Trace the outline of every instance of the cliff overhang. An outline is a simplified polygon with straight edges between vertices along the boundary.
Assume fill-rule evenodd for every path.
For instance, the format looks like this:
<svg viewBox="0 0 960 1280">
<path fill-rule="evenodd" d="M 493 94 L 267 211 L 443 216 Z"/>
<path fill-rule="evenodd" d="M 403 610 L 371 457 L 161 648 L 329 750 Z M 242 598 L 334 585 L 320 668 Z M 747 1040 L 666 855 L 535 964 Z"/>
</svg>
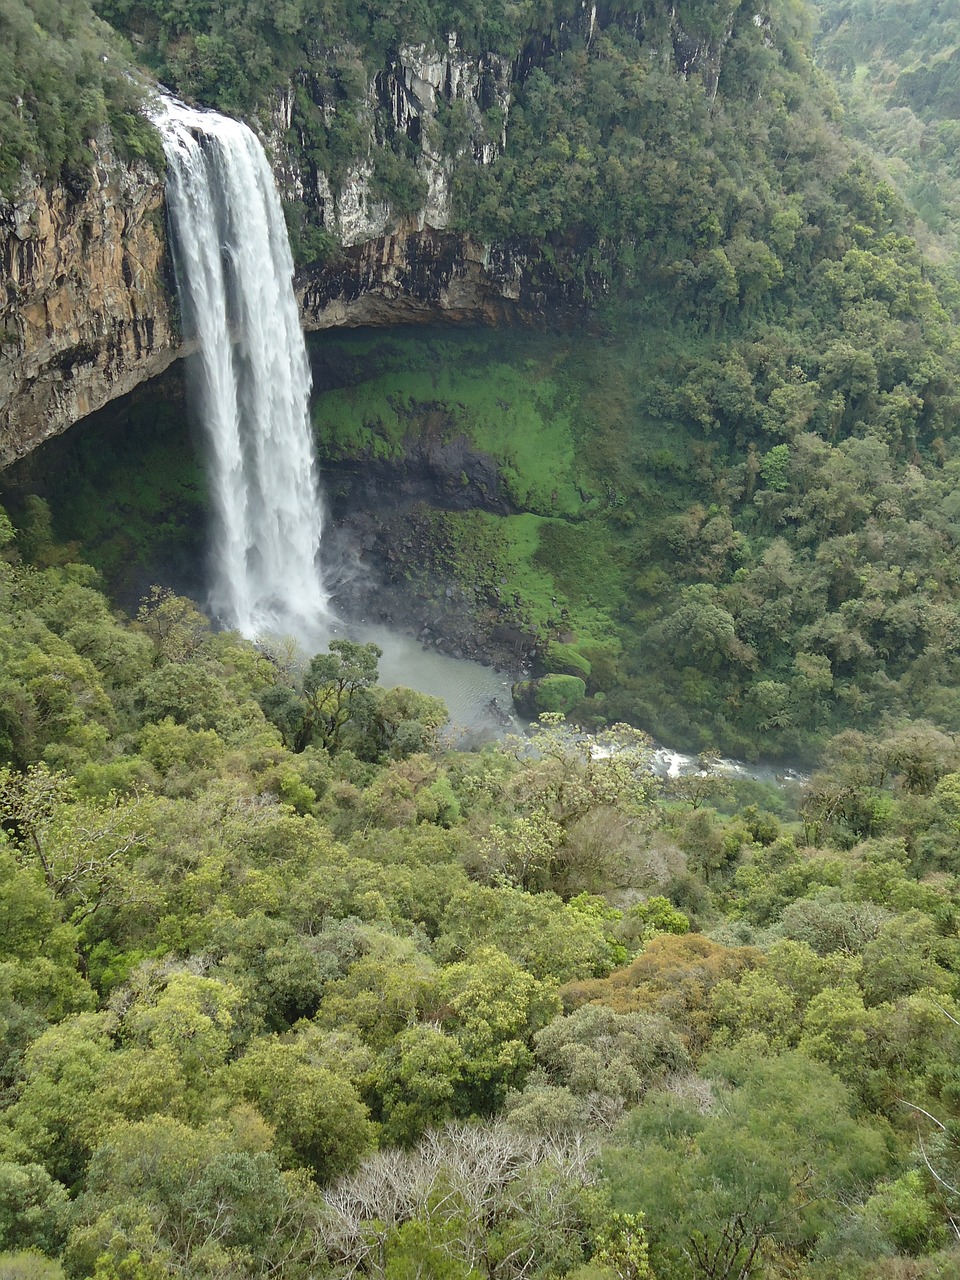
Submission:
<svg viewBox="0 0 960 1280">
<path fill-rule="evenodd" d="M 334 110 L 317 85 L 298 85 L 279 95 L 267 138 L 281 190 L 291 203 L 309 205 L 329 242 L 340 246 L 328 259 L 301 272 L 296 287 L 305 329 L 430 322 L 555 325 L 577 314 L 606 287 L 602 280 L 583 280 L 575 268 L 584 247 L 572 242 L 505 241 L 489 245 L 454 227 L 452 190 L 456 166 L 493 164 L 503 148 L 517 80 L 538 61 L 532 45 L 513 61 L 495 54 L 467 55 L 452 34 L 437 46 L 402 47 L 390 64 L 372 76 L 359 118 L 368 124 L 370 154 L 356 158 L 335 190 L 293 139 L 293 94 L 314 91 L 317 111 Z M 144 162 L 124 163 L 113 156 L 107 134 L 93 146 L 93 163 L 82 191 L 25 181 L 12 201 L 0 201 L 0 255 L 5 283 L 0 298 L 0 468 L 157 374 L 183 353 L 172 272 L 166 241 L 163 177 Z M 384 126 L 398 135 L 412 151 L 425 200 L 416 215 L 397 219 L 379 195 L 370 155 Z M 680 75 L 700 74 L 713 94 L 727 32 L 712 46 L 692 41 L 681 31 L 672 12 L 661 39 Z M 438 148 L 438 114 L 458 106 L 468 130 L 455 153 Z M 576 21 L 588 42 L 603 19 L 595 6 L 585 6 Z M 494 105 L 501 130 L 492 137 L 481 107 Z"/>
<path fill-rule="evenodd" d="M 25 181 L 12 200 L 0 203 L 0 260 L 4 282 L 0 300 L 0 466 L 6 465 L 81 418 L 161 372 L 179 354 L 180 344 L 164 236 L 163 179 L 147 163 L 120 164 L 101 140 L 83 191 Z"/>
</svg>

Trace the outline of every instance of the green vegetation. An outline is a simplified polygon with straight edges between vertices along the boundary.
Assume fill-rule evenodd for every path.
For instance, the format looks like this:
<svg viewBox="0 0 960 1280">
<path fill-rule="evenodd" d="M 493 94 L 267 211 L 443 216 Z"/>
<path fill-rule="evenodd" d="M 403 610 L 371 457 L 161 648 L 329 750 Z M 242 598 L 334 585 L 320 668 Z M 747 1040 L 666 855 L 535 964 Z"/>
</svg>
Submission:
<svg viewBox="0 0 960 1280">
<path fill-rule="evenodd" d="M 509 344 L 501 337 L 485 334 L 462 337 L 432 332 L 429 339 L 394 333 L 339 341 L 322 347 L 324 363 L 336 361 L 341 381 L 351 370 L 351 382 L 316 399 L 312 413 L 323 458 L 333 460 L 364 458 L 397 461 L 425 445 L 446 445 L 460 439 L 496 459 L 500 483 L 513 506 L 543 515 L 577 515 L 586 504 L 575 487 L 574 431 L 568 394 L 553 378 L 551 366 L 563 356 L 554 342 L 540 338 L 525 338 L 520 344 Z M 517 345 L 525 358 L 518 358 Z"/>
<path fill-rule="evenodd" d="M 170 5 L 104 0 L 100 12 L 132 35 L 151 66 L 188 93 L 234 111 L 263 111 L 293 81 L 293 142 L 336 186 L 370 142 L 377 191 L 405 214 L 421 200 L 413 146 L 364 95 L 402 41 L 438 42 L 455 26 L 467 50 L 529 51 L 514 87 L 505 148 L 484 168 L 455 168 L 456 225 L 536 257 L 546 300 L 598 302 L 591 334 L 338 335 L 317 341 L 316 427 L 325 461 L 395 476 L 429 458 L 439 492 L 400 514 L 417 553 L 392 562 L 398 579 L 455 582 L 488 626 L 508 628 L 540 661 L 525 694 L 542 717 L 534 738 L 471 754 L 445 750 L 438 700 L 377 685 L 377 648 L 341 640 L 311 657 L 214 632 L 190 600 L 138 583 L 132 562 L 193 555 L 203 487 L 165 408 L 130 407 L 111 448 L 79 446 L 52 489 L 21 499 L 0 534 L 0 1275 L 73 1280 L 414 1280 L 918 1280 L 957 1273 L 960 1169 L 960 564 L 957 313 L 949 202 L 923 204 L 923 181 L 950 177 L 952 56 L 922 60 L 931 40 L 955 48 L 953 8 L 823 7 L 822 63 L 852 71 L 848 108 L 898 162 L 917 138 L 926 157 L 883 176 L 839 135 L 842 108 L 809 62 L 801 8 L 708 3 L 602 6 L 589 33 L 566 4 L 495 6 Z M 7 105 L 30 129 L 11 132 L 10 162 L 83 169 L 84 146 L 109 112 L 88 13 L 56 8 L 22 31 Z M 656 782 L 642 736 L 623 720 L 695 749 L 818 761 L 803 789 L 780 789 L 709 774 Z M 940 268 L 911 237 L 910 199 L 939 236 Z M 74 540 L 137 606 L 117 616 Z M 466 124 L 447 103 L 441 145 L 454 155 Z M 867 97 L 867 66 L 888 68 L 889 94 Z M 563 725 L 564 713 L 599 733 L 593 752 Z M 307 254 L 330 252 L 328 233 L 306 226 Z"/>
<path fill-rule="evenodd" d="M 886 717 L 923 715 L 952 733 L 960 730 L 957 635 L 958 561 L 955 347 L 952 324 L 915 249 L 897 236 L 897 261 L 863 233 L 865 245 L 818 271 L 815 312 L 711 333 L 650 303 L 608 314 L 606 334 L 571 337 L 488 332 L 324 335 L 313 342 L 318 391 L 313 414 L 322 460 L 377 473 L 388 491 L 432 468 L 437 494 L 384 519 L 405 551 L 390 562 L 395 579 L 420 593 L 451 582 L 472 604 L 481 630 L 512 628 L 523 651 L 538 648 L 536 673 L 580 677 L 587 687 L 575 717 L 592 726 L 625 719 L 680 747 L 749 756 L 813 758 L 830 735 L 852 723 L 881 725 Z M 50 462 L 35 468 L 61 539 L 78 542 L 128 605 L 164 570 L 194 582 L 203 527 L 203 484 L 175 403 L 126 405 L 118 420 L 48 445 Z M 30 460 L 16 486 L 31 492 Z"/>
<path fill-rule="evenodd" d="M 888 174 L 921 221 L 921 234 L 933 254 L 950 265 L 960 248 L 960 177 L 956 161 L 958 120 L 960 113 L 958 90 L 958 15 L 954 5 L 922 2 L 906 5 L 886 2 L 837 4 L 821 0 L 815 5 L 820 21 L 816 45 L 818 59 L 836 79 L 852 132 L 868 144 L 874 155 L 881 157 Z"/>
<path fill-rule="evenodd" d="M 395 561 L 394 570 L 425 590 L 431 580 L 458 583 L 484 618 L 493 615 L 535 638 L 544 671 L 582 677 L 589 693 L 576 714 L 592 723 L 625 719 L 679 745 L 746 755 L 811 756 L 826 737 L 854 720 L 878 723 L 884 715 L 922 715 L 960 731 L 956 636 L 958 564 L 953 426 L 956 408 L 954 332 L 915 249 L 899 236 L 896 265 L 888 237 L 861 236 L 873 248 L 852 249 L 817 273 L 814 313 L 711 335 L 650 305 L 608 316 L 612 330 L 603 338 L 530 337 L 489 335 L 335 336 L 317 342 L 318 368 L 337 371 L 337 389 L 319 392 L 314 412 L 323 457 L 402 469 L 444 463 L 443 445 L 455 439 L 496 464 L 501 486 L 479 487 L 492 471 L 474 468 L 475 482 L 451 460 L 437 501 L 463 506 L 464 486 L 487 511 L 444 510 L 421 504 L 403 518 L 418 553 Z M 528 408 L 549 394 L 563 411 L 528 424 Z M 537 451 L 513 447 L 513 429 L 540 442 Z M 566 510 L 560 495 L 573 490 L 578 502 Z M 523 513 L 497 514 L 504 499 Z M 543 494 L 559 499 L 545 514 Z"/>
<path fill-rule="evenodd" d="M 74 191 L 83 187 L 92 158 L 91 144 L 110 126 L 106 145 L 126 158 L 144 157 L 162 170 L 163 158 L 158 136 L 142 115 L 142 96 L 120 41 L 107 25 L 95 19 L 87 0 L 3 0 L 0 9 L 0 194 L 9 196 L 16 190 L 24 170 L 42 178 L 64 181 Z"/>
<path fill-rule="evenodd" d="M 50 441 L 0 477 L 0 493 L 21 527 L 21 540 L 26 536 L 40 509 L 27 510 L 31 495 L 40 497 L 47 503 L 46 520 L 52 520 L 59 540 L 77 550 L 102 574 L 114 600 L 132 610 L 152 582 L 173 580 L 197 594 L 201 592 L 207 522 L 208 495 L 202 459 L 187 425 L 183 391 L 176 369 L 164 380 L 154 380 L 140 391 L 84 421 L 84 427 Z"/>
<path fill-rule="evenodd" d="M 23 1280 L 223 1280 L 430 1276 L 469 1280 L 612 1279 L 889 1280 L 951 1274 L 960 1263 L 952 1232 L 960 1158 L 957 1080 L 960 1016 L 960 753 L 956 741 L 923 722 L 833 738 L 820 769 L 799 793 L 714 777 L 655 780 L 642 734 L 618 725 L 587 746 L 548 713 L 533 738 L 466 754 L 443 749 L 438 700 L 376 685 L 377 647 L 338 641 L 308 661 L 282 643 L 269 650 L 212 629 L 190 601 L 155 587 L 130 621 L 112 612 L 91 571 L 54 540 L 38 499 L 27 530 L 0 516 L 0 1079 L 0 1271 Z"/>
</svg>

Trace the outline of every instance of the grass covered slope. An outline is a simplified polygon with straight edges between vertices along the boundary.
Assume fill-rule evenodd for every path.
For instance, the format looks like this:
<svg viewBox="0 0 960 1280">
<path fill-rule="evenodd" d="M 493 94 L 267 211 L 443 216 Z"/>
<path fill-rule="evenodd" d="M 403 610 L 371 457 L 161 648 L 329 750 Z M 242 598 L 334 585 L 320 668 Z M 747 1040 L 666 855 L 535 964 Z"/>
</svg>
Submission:
<svg viewBox="0 0 960 1280">
<path fill-rule="evenodd" d="M 425 439 L 442 444 L 462 438 L 479 451 L 496 459 L 502 487 L 511 505 L 543 515 L 577 516 L 587 501 L 575 488 L 575 430 L 571 418 L 570 391 L 552 376 L 563 353 L 551 339 L 528 336 L 394 331 L 317 343 L 321 371 L 335 364 L 341 388 L 324 391 L 314 402 L 313 417 L 322 457 L 333 461 L 359 458 L 400 461 Z"/>
</svg>

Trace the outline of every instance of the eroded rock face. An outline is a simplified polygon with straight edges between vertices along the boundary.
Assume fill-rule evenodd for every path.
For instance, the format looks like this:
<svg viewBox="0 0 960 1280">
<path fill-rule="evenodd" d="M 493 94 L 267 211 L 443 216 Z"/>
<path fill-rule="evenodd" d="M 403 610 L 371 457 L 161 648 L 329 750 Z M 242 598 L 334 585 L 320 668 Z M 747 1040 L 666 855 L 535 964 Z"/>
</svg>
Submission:
<svg viewBox="0 0 960 1280">
<path fill-rule="evenodd" d="M 320 223 L 347 248 L 379 239 L 398 230 L 400 225 L 389 205 L 378 195 L 371 156 L 375 138 L 385 129 L 403 134 L 415 153 L 416 170 L 423 182 L 424 200 L 419 212 L 408 222 L 417 230 L 447 228 L 451 219 L 453 170 L 459 164 L 490 164 L 505 144 L 515 68 L 510 59 L 491 52 L 472 56 L 460 49 L 456 33 L 450 33 L 438 47 L 423 44 L 402 46 L 388 66 L 371 77 L 358 115 L 371 141 L 369 154 L 359 155 L 335 189 L 327 175 L 290 150 L 286 140 L 292 126 L 294 86 L 278 98 L 269 145 L 276 159 L 278 181 L 285 193 L 318 209 Z M 453 155 L 442 147 L 437 115 L 442 104 L 462 110 L 466 135 Z M 323 85 L 307 76 L 299 88 L 313 99 L 315 108 L 329 117 L 337 110 L 334 102 L 326 98 Z M 488 137 L 481 110 L 497 107 L 501 123 L 498 137 Z"/>
<path fill-rule="evenodd" d="M 114 160 L 105 144 L 100 144 L 85 192 L 75 194 L 62 187 L 24 186 L 12 202 L 0 202 L 0 260 L 4 284 L 0 299 L 0 467 L 30 451 L 44 440 L 162 371 L 177 356 L 180 344 L 175 325 L 172 291 L 168 288 L 163 206 L 164 180 L 143 162 L 128 166 Z"/>
<path fill-rule="evenodd" d="M 297 286 L 304 327 L 309 331 L 339 326 L 380 325 L 442 321 L 452 323 L 533 324 L 549 315 L 553 323 L 562 322 L 565 307 L 572 311 L 584 301 L 544 261 L 534 247 L 519 242 L 483 245 L 460 233 L 425 229 L 392 233 L 344 250 L 333 263 L 304 273 Z"/>
</svg>

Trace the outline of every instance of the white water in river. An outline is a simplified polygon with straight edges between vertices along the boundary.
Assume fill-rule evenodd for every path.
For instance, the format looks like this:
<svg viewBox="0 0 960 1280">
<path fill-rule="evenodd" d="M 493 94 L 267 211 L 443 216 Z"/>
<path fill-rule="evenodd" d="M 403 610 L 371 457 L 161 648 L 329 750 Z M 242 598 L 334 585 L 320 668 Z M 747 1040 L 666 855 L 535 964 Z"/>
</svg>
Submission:
<svg viewBox="0 0 960 1280">
<path fill-rule="evenodd" d="M 263 633 L 290 634 L 305 643 L 330 613 L 319 570 L 321 513 L 308 407 L 311 379 L 293 286 L 293 262 L 274 178 L 259 141 L 245 124 L 165 98 L 155 117 L 167 158 L 167 200 L 172 225 L 173 253 L 185 338 L 197 341 L 192 373 L 198 412 L 207 437 L 216 528 L 212 552 L 210 610 L 224 624 L 252 638 Z"/>
</svg>

